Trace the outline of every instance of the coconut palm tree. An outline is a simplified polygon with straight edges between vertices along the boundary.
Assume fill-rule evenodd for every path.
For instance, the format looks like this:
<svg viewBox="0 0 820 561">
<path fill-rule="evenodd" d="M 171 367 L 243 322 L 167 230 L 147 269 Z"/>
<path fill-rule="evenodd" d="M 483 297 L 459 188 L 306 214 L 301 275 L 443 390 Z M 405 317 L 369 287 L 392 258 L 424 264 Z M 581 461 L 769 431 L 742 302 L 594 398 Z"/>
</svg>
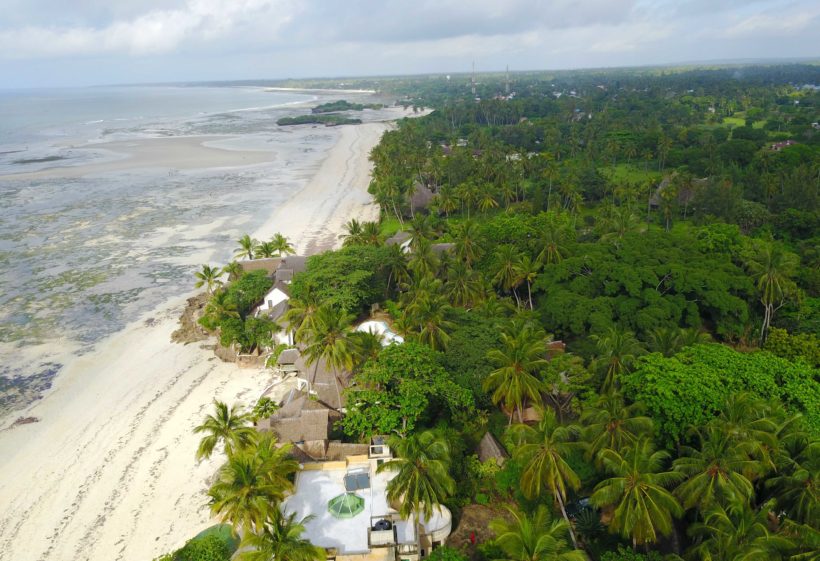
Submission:
<svg viewBox="0 0 820 561">
<path fill-rule="evenodd" d="M 789 558 L 788 554 L 797 547 L 793 540 L 772 529 L 770 513 L 773 503 L 768 503 L 754 511 L 746 501 L 733 501 L 728 506 L 715 505 L 706 511 L 703 522 L 690 525 L 689 534 L 696 539 L 696 544 L 687 551 L 687 558 L 697 560 L 746 561 L 755 560 L 776 561 Z"/>
<path fill-rule="evenodd" d="M 484 287 L 479 274 L 468 266 L 465 262 L 457 261 L 447 268 L 447 281 L 445 289 L 447 296 L 452 303 L 457 306 L 470 307 L 474 305 L 482 299 L 484 291 Z"/>
<path fill-rule="evenodd" d="M 284 514 L 278 509 L 273 509 L 257 532 L 251 532 L 245 535 L 242 541 L 238 557 L 239 561 L 324 561 L 327 556 L 326 552 L 323 548 L 314 545 L 308 540 L 301 537 L 305 530 L 305 524 L 313 518 L 311 515 L 300 520 L 296 520 L 296 513 Z"/>
<path fill-rule="evenodd" d="M 259 244 L 255 249 L 255 256 L 258 258 L 271 258 L 278 255 L 277 248 L 272 242 L 268 241 Z"/>
<path fill-rule="evenodd" d="M 541 263 L 545 266 L 561 262 L 568 252 L 566 246 L 569 236 L 568 228 L 565 224 L 561 223 L 559 219 L 554 213 L 549 213 L 549 219 L 545 227 L 541 234 L 540 242 L 541 248 L 536 258 Z"/>
<path fill-rule="evenodd" d="M 354 318 L 351 314 L 337 310 L 329 305 L 325 304 L 319 306 L 315 313 L 315 317 L 305 337 L 306 345 L 304 351 L 307 366 L 315 365 L 312 379 L 310 383 L 312 387 L 315 382 L 318 369 L 319 361 L 323 360 L 334 371 L 334 382 L 339 400 L 341 404 L 340 389 L 338 383 L 338 374 L 341 369 L 352 370 L 356 356 L 355 340 L 350 337 L 350 326 Z"/>
<path fill-rule="evenodd" d="M 340 236 L 343 240 L 343 246 L 360 245 L 362 242 L 362 224 L 355 218 L 348 221 L 344 226 L 346 233 Z"/>
<path fill-rule="evenodd" d="M 820 440 L 807 440 L 793 444 L 788 455 L 788 465 L 775 477 L 769 478 L 766 482 L 766 486 L 774 490 L 778 505 L 793 519 L 816 528 L 820 527 Z"/>
<path fill-rule="evenodd" d="M 213 294 L 204 308 L 203 315 L 199 320 L 202 325 L 210 330 L 214 330 L 223 322 L 227 319 L 240 317 L 235 300 L 231 299 L 226 291 L 220 290 Z"/>
<path fill-rule="evenodd" d="M 673 462 L 674 470 L 686 477 L 674 492 L 686 509 L 695 507 L 704 510 L 716 503 L 725 505 L 734 500 L 748 502 L 753 493 L 753 484 L 743 473 L 748 470 L 760 470 L 760 462 L 751 459 L 749 454 L 754 453 L 754 444 L 750 442 L 738 442 L 730 435 L 723 433 L 717 423 L 712 422 L 704 428 L 696 431 L 698 447 L 685 446 L 681 447 L 681 456 Z"/>
<path fill-rule="evenodd" d="M 400 329 L 409 337 L 431 347 L 436 350 L 446 350 L 450 337 L 448 332 L 453 329 L 456 325 L 447 318 L 453 309 L 441 295 L 441 282 L 431 277 L 427 277 L 412 290 L 408 293 L 402 316 L 398 324 Z"/>
<path fill-rule="evenodd" d="M 472 266 L 481 256 L 483 252 L 479 241 L 480 235 L 477 224 L 474 221 L 466 220 L 455 229 L 455 252 L 457 256 L 469 266 Z"/>
<path fill-rule="evenodd" d="M 629 371 L 636 358 L 643 353 L 644 349 L 631 331 L 624 331 L 611 327 L 602 335 L 595 335 L 591 337 L 596 343 L 597 353 L 595 364 L 601 369 L 605 369 L 602 391 L 607 392 L 617 388 L 620 376 Z"/>
<path fill-rule="evenodd" d="M 580 487 L 580 479 L 568 463 L 566 459 L 575 445 L 573 441 L 580 431 L 578 427 L 573 425 L 563 425 L 559 423 L 552 409 L 543 409 L 540 422 L 534 427 L 524 424 L 515 425 L 510 429 L 513 439 L 517 441 L 518 445 L 515 451 L 515 457 L 522 462 L 521 489 L 526 497 L 533 498 L 541 496 L 545 491 L 549 491 L 558 505 L 566 522 L 573 544 L 578 545 L 565 508 L 568 488 L 575 490 Z"/>
<path fill-rule="evenodd" d="M 439 210 L 445 214 L 445 218 L 450 216 L 448 215 L 458 208 L 458 200 L 450 187 L 442 187 L 435 196 L 436 200 L 435 201 Z"/>
<path fill-rule="evenodd" d="M 519 276 L 516 269 L 516 265 L 519 261 L 521 257 L 514 246 L 507 244 L 502 244 L 497 247 L 495 254 L 495 273 L 493 277 L 493 283 L 506 292 L 511 292 L 515 295 L 516 302 L 520 305 L 519 298 L 515 289 L 520 283 Z"/>
<path fill-rule="evenodd" d="M 316 314 L 320 304 L 320 300 L 318 292 L 313 284 L 307 284 L 300 298 L 291 298 L 288 302 L 289 307 L 284 317 L 284 321 L 289 325 L 289 329 L 293 333 L 294 341 L 301 343 L 306 343 L 307 334 L 311 332 L 314 326 Z"/>
<path fill-rule="evenodd" d="M 250 413 L 242 412 L 239 406 L 235 405 L 229 408 L 225 403 L 214 400 L 215 411 L 213 415 L 207 415 L 203 423 L 193 429 L 195 434 L 206 433 L 201 441 L 196 454 L 197 459 L 209 458 L 220 441 L 224 446 L 225 452 L 229 456 L 254 444 L 258 433 L 252 426 L 252 417 Z"/>
<path fill-rule="evenodd" d="M 280 233 L 276 232 L 270 241 L 274 250 L 274 256 L 282 256 L 295 253 L 295 250 L 292 245 L 286 237 Z"/>
<path fill-rule="evenodd" d="M 498 208 L 499 204 L 495 198 L 493 192 L 488 188 L 483 192 L 481 196 L 478 205 L 479 209 L 483 214 L 492 209 Z"/>
<path fill-rule="evenodd" d="M 666 451 L 654 451 L 651 439 L 643 438 L 621 453 L 608 449 L 601 452 L 602 463 L 612 476 L 598 484 L 590 498 L 592 504 L 599 507 L 615 507 L 609 527 L 610 531 L 632 539 L 633 545 L 658 542 L 659 536 L 671 533 L 673 526 L 672 518 L 683 515 L 683 509 L 667 488 L 680 480 L 682 476 L 675 472 L 660 472 L 669 455 Z"/>
<path fill-rule="evenodd" d="M 418 530 L 421 515 L 429 519 L 441 503 L 455 492 L 455 483 L 449 473 L 450 461 L 450 449 L 447 441 L 430 430 L 403 437 L 393 436 L 388 439 L 389 447 L 396 453 L 396 457 L 378 466 L 377 472 L 392 471 L 396 473 L 387 486 L 387 499 L 392 504 L 397 504 L 399 513 L 405 520 L 413 515 L 415 526 Z"/>
<path fill-rule="evenodd" d="M 249 235 L 245 234 L 237 242 L 240 247 L 233 253 L 240 258 L 246 258 L 250 260 L 254 259 L 255 252 L 258 242 L 250 237 Z"/>
<path fill-rule="evenodd" d="M 497 367 L 484 379 L 483 386 L 486 391 L 492 391 L 491 399 L 497 404 L 502 403 L 509 413 L 511 425 L 514 412 L 518 411 L 520 421 L 523 422 L 523 404 L 528 400 L 539 403 L 543 385 L 536 373 L 547 364 L 545 339 L 544 335 L 529 327 L 522 327 L 513 333 L 501 332 L 501 348 L 489 350 L 486 357 Z"/>
<path fill-rule="evenodd" d="M 208 491 L 211 514 L 218 516 L 223 523 L 230 523 L 236 530 L 240 529 L 245 532 L 260 532 L 266 519 L 274 513 L 290 487 L 284 488 L 270 481 L 266 473 L 266 466 L 252 454 L 240 453 L 229 457 L 227 462 L 219 471 L 218 478 Z"/>
<path fill-rule="evenodd" d="M 521 254 L 518 260 L 515 264 L 515 267 L 518 278 L 518 284 L 522 282 L 526 283 L 529 308 L 533 311 L 533 305 L 531 287 L 532 283 L 534 282 L 541 267 L 541 263 L 534 261 L 528 254 Z"/>
<path fill-rule="evenodd" d="M 490 529 L 495 535 L 495 542 L 505 554 L 503 561 L 586 561 L 589 557 L 580 550 L 571 548 L 566 539 L 570 526 L 565 520 L 553 520 L 549 511 L 544 505 L 540 505 L 531 517 L 518 510 L 507 507 L 509 517 L 493 519 L 490 523 Z"/>
<path fill-rule="evenodd" d="M 653 430 L 653 423 L 651 418 L 640 415 L 641 409 L 640 404 L 626 405 L 621 395 L 616 392 L 599 395 L 591 404 L 583 409 L 580 420 L 584 427 L 583 434 L 588 447 L 589 456 L 598 462 L 598 454 L 605 449 L 620 451 L 635 444 L 640 438 L 651 435 Z"/>
<path fill-rule="evenodd" d="M 361 238 L 363 243 L 366 245 L 378 246 L 382 243 L 380 223 L 373 221 L 367 221 L 362 224 Z"/>
<path fill-rule="evenodd" d="M 795 291 L 795 286 L 791 278 L 799 264 L 799 259 L 795 254 L 785 251 L 781 245 L 770 240 L 766 242 L 758 242 L 746 256 L 745 261 L 746 267 L 754 278 L 759 294 L 760 301 L 764 308 L 764 316 L 760 334 L 760 346 L 764 344 L 769 327 L 776 311 L 784 305 L 787 300 Z"/>
<path fill-rule="evenodd" d="M 271 432 L 264 432 L 259 434 L 255 444 L 247 450 L 263 465 L 262 471 L 268 482 L 283 489 L 291 489 L 293 476 L 299 469 L 299 463 L 291 456 L 292 446 L 291 442 L 279 443 L 276 435 Z"/>
<path fill-rule="evenodd" d="M 388 274 L 387 288 L 390 290 L 391 285 L 399 286 L 409 281 L 409 270 L 407 257 L 402 248 L 399 244 L 392 244 L 387 247 L 384 266 Z"/>
<path fill-rule="evenodd" d="M 228 281 L 232 282 L 240 278 L 244 272 L 241 264 L 236 261 L 232 261 L 232 262 L 226 265 L 222 270 L 222 274 L 228 274 Z"/>
<path fill-rule="evenodd" d="M 201 270 L 194 273 L 195 277 L 199 280 L 195 283 L 195 288 L 200 288 L 205 285 L 209 295 L 213 294 L 214 288 L 221 286 L 222 282 L 218 278 L 222 276 L 223 272 L 219 267 L 212 267 L 207 264 L 203 265 Z"/>
<path fill-rule="evenodd" d="M 413 249 L 407 265 L 417 276 L 422 277 L 429 275 L 434 276 L 437 274 L 440 263 L 440 259 L 432 247 L 432 243 L 427 238 L 420 238 Z"/>
<path fill-rule="evenodd" d="M 417 251 L 420 245 L 425 242 L 430 242 L 433 238 L 435 234 L 430 218 L 425 215 L 419 215 L 412 219 L 409 229 L 410 239 L 409 246 L 414 252 Z"/>
</svg>

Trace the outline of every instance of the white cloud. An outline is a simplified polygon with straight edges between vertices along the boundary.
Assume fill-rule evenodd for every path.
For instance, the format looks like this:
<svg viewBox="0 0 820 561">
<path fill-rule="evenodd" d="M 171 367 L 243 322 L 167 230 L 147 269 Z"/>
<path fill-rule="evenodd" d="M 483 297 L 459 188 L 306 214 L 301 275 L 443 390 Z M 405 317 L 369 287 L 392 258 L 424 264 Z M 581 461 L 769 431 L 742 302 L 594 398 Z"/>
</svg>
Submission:
<svg viewBox="0 0 820 561">
<path fill-rule="evenodd" d="M 295 11 L 293 2 L 289 0 L 189 0 L 184 7 L 176 9 L 155 9 L 130 20 L 119 20 L 98 28 L 88 26 L 76 27 L 57 27 L 29 26 L 0 32 L 0 56 L 7 58 L 63 57 L 67 56 L 114 53 L 141 55 L 171 52 L 186 41 L 199 42 L 225 37 L 243 27 L 259 25 L 261 17 L 264 21 L 265 33 L 272 35 L 290 20 Z"/>
<path fill-rule="evenodd" d="M 820 15 L 820 7 L 804 10 L 791 6 L 791 9 L 782 9 L 775 12 L 770 12 L 754 14 L 739 21 L 725 30 L 724 35 L 731 38 L 757 35 L 782 36 L 801 31 L 817 26 L 817 20 Z"/>
</svg>

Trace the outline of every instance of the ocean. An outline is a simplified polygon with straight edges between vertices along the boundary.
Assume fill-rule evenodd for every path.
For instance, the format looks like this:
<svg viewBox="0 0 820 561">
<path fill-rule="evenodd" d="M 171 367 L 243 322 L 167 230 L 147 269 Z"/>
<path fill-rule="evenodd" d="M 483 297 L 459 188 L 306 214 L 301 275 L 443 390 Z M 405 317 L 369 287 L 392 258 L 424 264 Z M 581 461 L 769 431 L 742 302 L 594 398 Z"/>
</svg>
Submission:
<svg viewBox="0 0 820 561">
<path fill-rule="evenodd" d="M 88 351 L 98 341 L 174 297 L 193 289 L 193 273 L 203 263 L 222 265 L 229 261 L 237 238 L 261 225 L 274 207 L 292 196 L 315 170 L 336 137 L 336 130 L 322 127 L 279 128 L 275 123 L 279 117 L 307 112 L 304 103 L 318 99 L 314 95 L 240 87 L 166 87 L 146 86 L 0 92 L 0 416 L 42 395 L 67 359 Z M 116 161 L 124 157 L 105 148 L 105 142 L 197 136 L 216 134 L 214 144 L 233 150 L 271 150 L 275 155 L 273 162 L 242 167 L 174 167 L 167 164 L 85 174 L 61 173 L 92 164 Z"/>
</svg>

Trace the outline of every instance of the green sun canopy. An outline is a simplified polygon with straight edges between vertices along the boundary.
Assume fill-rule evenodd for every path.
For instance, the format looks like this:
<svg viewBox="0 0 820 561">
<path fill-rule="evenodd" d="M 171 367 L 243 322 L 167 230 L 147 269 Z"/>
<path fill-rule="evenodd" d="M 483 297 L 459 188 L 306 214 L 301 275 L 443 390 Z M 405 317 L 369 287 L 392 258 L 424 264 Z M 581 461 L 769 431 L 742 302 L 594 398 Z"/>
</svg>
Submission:
<svg viewBox="0 0 820 561">
<path fill-rule="evenodd" d="M 335 517 L 343 519 L 354 517 L 364 511 L 364 499 L 354 493 L 346 493 L 333 498 L 328 503 L 328 511 Z"/>
</svg>

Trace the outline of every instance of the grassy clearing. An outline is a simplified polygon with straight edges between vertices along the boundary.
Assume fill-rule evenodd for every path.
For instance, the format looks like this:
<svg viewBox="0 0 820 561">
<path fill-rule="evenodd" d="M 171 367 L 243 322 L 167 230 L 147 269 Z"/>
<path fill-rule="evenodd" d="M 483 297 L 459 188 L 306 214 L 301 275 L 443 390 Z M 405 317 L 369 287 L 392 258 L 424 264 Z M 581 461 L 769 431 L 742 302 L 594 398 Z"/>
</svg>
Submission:
<svg viewBox="0 0 820 561">
<path fill-rule="evenodd" d="M 401 229 L 401 223 L 393 216 L 389 217 L 383 217 L 380 223 L 381 234 L 385 237 L 389 237 L 393 235 Z"/>
<path fill-rule="evenodd" d="M 599 167 L 598 170 L 611 181 L 618 182 L 641 183 L 647 181 L 656 181 L 660 179 L 662 174 L 652 167 L 656 166 L 655 162 L 651 162 L 645 172 L 643 164 L 618 164 L 614 166 L 607 166 Z"/>
</svg>

